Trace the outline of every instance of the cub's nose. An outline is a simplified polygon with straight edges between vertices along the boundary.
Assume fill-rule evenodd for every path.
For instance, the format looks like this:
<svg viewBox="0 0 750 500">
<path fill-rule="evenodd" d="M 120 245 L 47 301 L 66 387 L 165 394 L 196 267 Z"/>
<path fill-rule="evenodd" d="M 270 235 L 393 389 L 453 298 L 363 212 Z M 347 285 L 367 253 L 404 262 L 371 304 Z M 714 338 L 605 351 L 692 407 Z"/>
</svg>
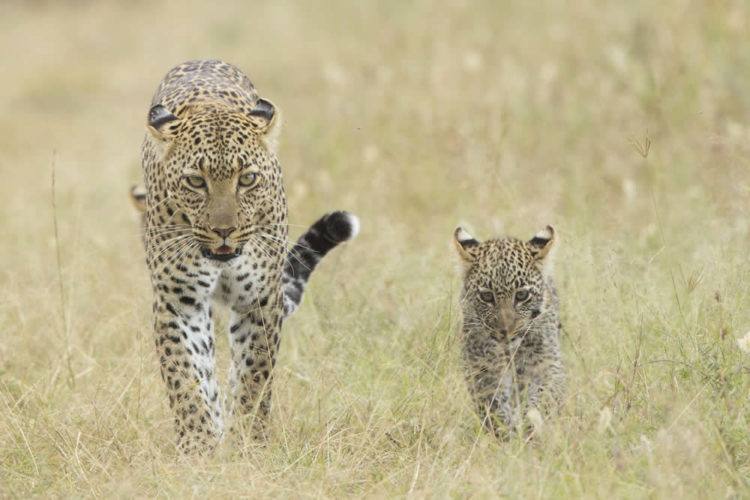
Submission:
<svg viewBox="0 0 750 500">
<path fill-rule="evenodd" d="M 499 331 L 501 335 L 507 335 L 508 331 L 506 328 L 501 328 Z"/>
<path fill-rule="evenodd" d="M 229 237 L 236 229 L 236 227 L 218 227 L 216 228 L 212 227 L 211 230 L 217 234 L 222 238 L 225 239 Z"/>
</svg>

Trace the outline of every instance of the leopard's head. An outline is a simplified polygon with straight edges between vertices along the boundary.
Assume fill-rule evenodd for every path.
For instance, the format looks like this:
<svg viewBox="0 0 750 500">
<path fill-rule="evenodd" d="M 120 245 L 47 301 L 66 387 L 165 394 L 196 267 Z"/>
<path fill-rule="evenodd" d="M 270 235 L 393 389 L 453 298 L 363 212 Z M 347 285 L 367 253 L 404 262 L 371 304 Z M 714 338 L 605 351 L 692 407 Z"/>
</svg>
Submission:
<svg viewBox="0 0 750 500">
<path fill-rule="evenodd" d="M 464 271 L 464 280 L 461 298 L 465 326 L 472 331 L 479 331 L 502 338 L 509 339 L 526 330 L 544 311 L 549 299 L 545 283 L 550 271 L 551 252 L 555 242 L 555 231 L 551 226 L 547 226 L 528 241 L 508 237 L 480 242 L 460 227 L 454 231 L 454 243 Z"/>
<path fill-rule="evenodd" d="M 187 108 L 176 114 L 160 104 L 151 108 L 148 118 L 148 129 L 156 144 L 155 151 L 160 168 L 164 171 L 166 197 L 180 217 L 179 222 L 190 225 L 193 238 L 201 245 L 204 256 L 224 262 L 239 254 L 243 246 L 256 231 L 270 228 L 284 222 L 283 197 L 280 168 L 275 151 L 275 138 L 279 128 L 279 120 L 276 108 L 268 100 L 258 99 L 253 109 L 247 113 L 221 105 Z"/>
</svg>

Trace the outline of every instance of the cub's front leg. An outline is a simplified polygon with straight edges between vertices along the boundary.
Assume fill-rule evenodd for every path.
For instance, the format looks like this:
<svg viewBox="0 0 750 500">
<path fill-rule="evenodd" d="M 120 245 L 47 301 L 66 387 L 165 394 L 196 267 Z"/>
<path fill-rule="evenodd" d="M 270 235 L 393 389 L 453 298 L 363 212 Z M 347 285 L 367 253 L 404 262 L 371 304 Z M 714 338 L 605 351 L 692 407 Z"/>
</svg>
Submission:
<svg viewBox="0 0 750 500">
<path fill-rule="evenodd" d="M 507 374 L 503 375 L 497 374 L 485 374 L 475 379 L 474 398 L 477 412 L 482 421 L 484 427 L 498 437 L 505 438 L 512 432 L 516 430 L 518 419 L 518 413 L 512 385 L 512 377 Z"/>
<path fill-rule="evenodd" d="M 536 408 L 542 416 L 555 411 L 562 401 L 566 387 L 566 380 L 564 370 L 559 359 L 547 362 L 542 362 L 533 370 L 528 390 L 528 405 L 529 409 Z"/>
<path fill-rule="evenodd" d="M 464 337 L 463 351 L 465 375 L 470 394 L 474 403 L 475 409 L 484 427 L 499 437 L 506 437 L 511 431 L 515 430 L 518 420 L 517 399 L 513 386 L 513 366 L 511 358 L 506 354 L 507 348 L 495 339 L 483 334 L 471 333 Z"/>
<path fill-rule="evenodd" d="M 167 279 L 155 280 L 156 293 L 154 302 L 155 332 L 155 341 L 163 379 L 166 383 L 170 407 L 174 414 L 174 422 L 177 435 L 177 448 L 184 453 L 204 453 L 212 450 L 221 439 L 222 427 L 219 393 L 215 375 L 213 327 L 208 293 L 200 284 L 192 285 L 186 273 L 176 270 L 172 275 L 160 274 Z"/>
</svg>

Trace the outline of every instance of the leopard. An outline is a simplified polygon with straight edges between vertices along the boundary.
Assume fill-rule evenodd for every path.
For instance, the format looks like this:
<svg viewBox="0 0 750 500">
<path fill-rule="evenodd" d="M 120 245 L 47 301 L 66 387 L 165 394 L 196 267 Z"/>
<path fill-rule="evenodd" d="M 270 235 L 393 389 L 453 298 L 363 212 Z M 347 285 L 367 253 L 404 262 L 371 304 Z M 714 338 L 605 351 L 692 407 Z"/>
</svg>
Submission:
<svg viewBox="0 0 750 500">
<path fill-rule="evenodd" d="M 280 344 L 282 324 L 299 306 L 312 271 L 329 251 L 358 235 L 359 219 L 348 211 L 333 211 L 316 220 L 292 246 L 288 242 L 288 209 L 278 151 L 278 139 L 281 123 L 280 110 L 270 101 L 260 96 L 249 77 L 234 65 L 220 60 L 191 60 L 170 69 L 155 91 L 146 119 L 146 131 L 141 150 L 143 184 L 131 189 L 132 200 L 142 212 L 142 236 L 153 293 L 153 326 L 156 351 L 173 418 L 177 451 L 187 455 L 212 453 L 227 435 L 262 443 L 268 439 L 268 423 L 271 406 L 273 373 Z M 228 389 L 221 398 L 217 376 L 214 333 L 216 305 L 229 310 L 228 330 L 230 357 Z"/>
<path fill-rule="evenodd" d="M 560 409 L 566 390 L 566 373 L 561 347 L 560 303 L 552 272 L 556 234 L 553 226 L 546 226 L 527 241 L 512 237 L 502 237 L 480 241 L 460 226 L 454 230 L 453 242 L 459 258 L 462 280 L 460 299 L 461 320 L 460 339 L 464 376 L 475 411 L 485 429 L 504 441 L 515 435 L 530 438 L 540 429 L 542 421 Z"/>
</svg>

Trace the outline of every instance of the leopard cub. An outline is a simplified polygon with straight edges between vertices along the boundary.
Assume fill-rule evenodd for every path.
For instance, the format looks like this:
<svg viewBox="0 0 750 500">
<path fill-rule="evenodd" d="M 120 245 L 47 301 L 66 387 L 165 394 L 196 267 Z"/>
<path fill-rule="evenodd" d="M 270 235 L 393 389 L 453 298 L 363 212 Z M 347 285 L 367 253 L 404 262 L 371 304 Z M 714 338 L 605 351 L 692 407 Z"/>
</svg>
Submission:
<svg viewBox="0 0 750 500">
<path fill-rule="evenodd" d="M 555 243 L 555 231 L 550 225 L 527 241 L 507 237 L 480 242 L 460 227 L 455 230 L 454 241 L 464 272 L 461 296 L 462 320 L 462 350 L 466 379 L 475 407 L 485 427 L 499 437 L 506 437 L 513 432 L 529 429 L 530 412 L 543 415 L 559 405 L 565 389 L 565 372 L 560 346 L 559 300 L 551 275 L 551 251 Z"/>
</svg>

